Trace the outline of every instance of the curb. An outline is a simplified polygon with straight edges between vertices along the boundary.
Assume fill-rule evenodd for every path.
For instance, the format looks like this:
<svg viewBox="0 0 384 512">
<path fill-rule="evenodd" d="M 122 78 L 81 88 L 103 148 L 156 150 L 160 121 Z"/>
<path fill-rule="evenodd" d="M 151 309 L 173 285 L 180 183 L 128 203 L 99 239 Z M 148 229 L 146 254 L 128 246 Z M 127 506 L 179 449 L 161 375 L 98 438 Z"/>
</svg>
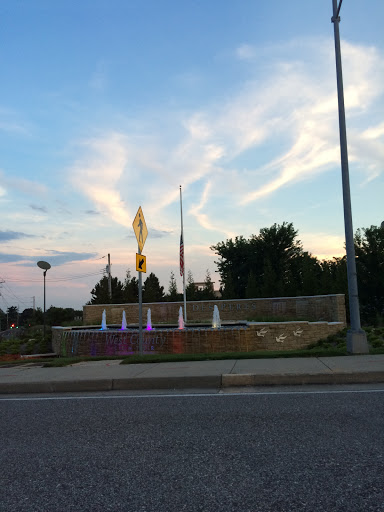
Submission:
<svg viewBox="0 0 384 512">
<path fill-rule="evenodd" d="M 384 383 L 384 371 L 374 371 L 349 374 L 345 373 L 311 374 L 282 374 L 278 375 L 258 374 L 226 374 L 214 376 L 162 377 L 103 379 L 95 379 L 30 382 L 0 383 L 0 394 L 16 394 L 82 392 L 135 390 L 181 389 L 218 388 L 257 386 L 273 386 L 319 384 L 355 384 Z"/>
<path fill-rule="evenodd" d="M 384 371 L 379 371 L 375 372 L 363 372 L 350 374 L 346 373 L 318 374 L 292 374 L 270 375 L 246 374 L 223 374 L 222 377 L 221 387 L 252 386 L 296 385 L 317 384 L 352 384 L 375 383 L 384 383 Z"/>
<path fill-rule="evenodd" d="M 62 393 L 69 392 L 87 392 L 102 391 L 125 390 L 145 390 L 168 389 L 209 388 L 221 388 L 222 375 L 217 376 L 206 376 L 200 377 L 196 376 L 180 377 L 136 378 L 103 379 L 91 380 L 92 379 L 72 381 L 67 380 L 61 381 L 53 381 L 2 383 L 0 385 L 0 394 Z"/>
</svg>

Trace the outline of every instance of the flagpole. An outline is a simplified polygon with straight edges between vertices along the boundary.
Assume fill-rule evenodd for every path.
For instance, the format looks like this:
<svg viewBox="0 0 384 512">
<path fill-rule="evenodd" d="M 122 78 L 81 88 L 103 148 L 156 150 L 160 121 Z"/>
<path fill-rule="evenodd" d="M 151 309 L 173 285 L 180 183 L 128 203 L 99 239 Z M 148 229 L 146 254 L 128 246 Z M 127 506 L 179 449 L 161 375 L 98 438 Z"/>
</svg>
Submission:
<svg viewBox="0 0 384 512">
<path fill-rule="evenodd" d="M 180 202 L 181 222 L 181 236 L 183 243 L 183 262 L 184 260 L 183 269 L 183 275 L 182 273 L 183 281 L 183 286 L 184 306 L 184 321 L 187 322 L 187 315 L 186 300 L 186 296 L 185 275 L 185 259 L 184 242 L 183 227 L 183 223 L 182 202 L 182 193 L 181 184 L 180 186 Z"/>
</svg>

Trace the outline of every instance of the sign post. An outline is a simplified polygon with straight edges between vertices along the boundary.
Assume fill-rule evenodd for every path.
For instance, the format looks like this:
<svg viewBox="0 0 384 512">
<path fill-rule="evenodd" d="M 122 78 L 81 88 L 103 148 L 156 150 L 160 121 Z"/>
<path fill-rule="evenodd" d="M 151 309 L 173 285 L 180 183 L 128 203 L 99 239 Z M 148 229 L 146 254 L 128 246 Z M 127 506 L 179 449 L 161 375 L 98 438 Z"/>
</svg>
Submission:
<svg viewBox="0 0 384 512">
<path fill-rule="evenodd" d="M 140 206 L 133 222 L 133 228 L 137 239 L 138 245 L 138 249 L 139 263 L 144 257 L 144 261 L 140 266 L 146 266 L 146 260 L 145 256 L 141 256 L 141 252 L 144 246 L 147 236 L 148 232 L 146 224 L 142 210 Z M 138 272 L 139 296 L 139 352 L 141 356 L 143 353 L 143 345 L 142 322 L 142 270 L 137 268 Z M 138 260 L 137 255 L 136 257 L 136 263 Z M 138 262 L 136 266 L 138 268 Z"/>
</svg>

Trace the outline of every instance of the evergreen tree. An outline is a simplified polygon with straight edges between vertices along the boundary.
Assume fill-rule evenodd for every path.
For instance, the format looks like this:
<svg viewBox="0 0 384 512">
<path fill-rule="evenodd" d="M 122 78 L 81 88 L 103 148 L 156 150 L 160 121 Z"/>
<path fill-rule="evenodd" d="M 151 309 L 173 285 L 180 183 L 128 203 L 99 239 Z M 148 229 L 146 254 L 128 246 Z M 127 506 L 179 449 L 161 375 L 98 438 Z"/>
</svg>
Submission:
<svg viewBox="0 0 384 512">
<path fill-rule="evenodd" d="M 197 300 L 197 293 L 193 276 L 192 272 L 189 269 L 187 276 L 186 297 L 188 301 L 193 301 Z"/>
<path fill-rule="evenodd" d="M 139 301 L 138 294 L 138 286 L 139 288 L 138 279 L 135 277 L 131 278 L 131 274 L 129 268 L 126 273 L 126 277 L 124 281 L 123 288 L 123 303 L 136 303 Z"/>
<path fill-rule="evenodd" d="M 171 271 L 169 284 L 168 293 L 165 297 L 167 301 L 171 302 L 175 302 L 180 300 L 181 296 L 182 295 L 178 293 L 177 289 L 177 285 L 174 273 Z"/>
<path fill-rule="evenodd" d="M 214 285 L 211 279 L 210 273 L 208 269 L 207 268 L 204 284 L 203 290 L 200 291 L 198 295 L 200 300 L 213 300 L 216 298 L 214 292 Z"/>
<path fill-rule="evenodd" d="M 110 299 L 108 289 L 108 276 L 103 276 L 101 280 L 94 287 L 91 292 L 92 297 L 89 304 L 107 304 L 111 303 L 116 304 L 120 304 L 124 302 L 123 291 L 123 285 L 121 281 L 116 277 L 112 277 L 111 281 L 112 295 L 112 300 Z"/>
<path fill-rule="evenodd" d="M 154 273 L 150 273 L 144 283 L 143 290 L 143 302 L 150 303 L 155 302 L 159 302 L 163 301 L 164 295 L 164 287 L 160 286 L 159 280 Z"/>
</svg>

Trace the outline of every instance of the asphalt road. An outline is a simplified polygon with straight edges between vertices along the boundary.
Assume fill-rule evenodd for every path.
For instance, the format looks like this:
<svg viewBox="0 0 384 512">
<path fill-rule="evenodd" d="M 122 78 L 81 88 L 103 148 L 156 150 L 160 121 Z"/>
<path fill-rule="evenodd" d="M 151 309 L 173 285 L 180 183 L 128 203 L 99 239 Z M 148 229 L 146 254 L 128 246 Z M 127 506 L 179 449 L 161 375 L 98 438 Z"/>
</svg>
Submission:
<svg viewBox="0 0 384 512">
<path fill-rule="evenodd" d="M 155 395 L 141 394 L 67 396 L 26 398 L 0 397 L 0 430 L 2 438 L 0 460 L 0 510 L 5 512 L 106 511 L 153 512 L 210 511 L 274 511 L 384 511 L 384 388 L 374 390 L 361 386 L 358 391 L 332 389 L 304 392 L 276 389 L 258 394 L 225 393 L 208 395 L 178 394 Z"/>
</svg>

